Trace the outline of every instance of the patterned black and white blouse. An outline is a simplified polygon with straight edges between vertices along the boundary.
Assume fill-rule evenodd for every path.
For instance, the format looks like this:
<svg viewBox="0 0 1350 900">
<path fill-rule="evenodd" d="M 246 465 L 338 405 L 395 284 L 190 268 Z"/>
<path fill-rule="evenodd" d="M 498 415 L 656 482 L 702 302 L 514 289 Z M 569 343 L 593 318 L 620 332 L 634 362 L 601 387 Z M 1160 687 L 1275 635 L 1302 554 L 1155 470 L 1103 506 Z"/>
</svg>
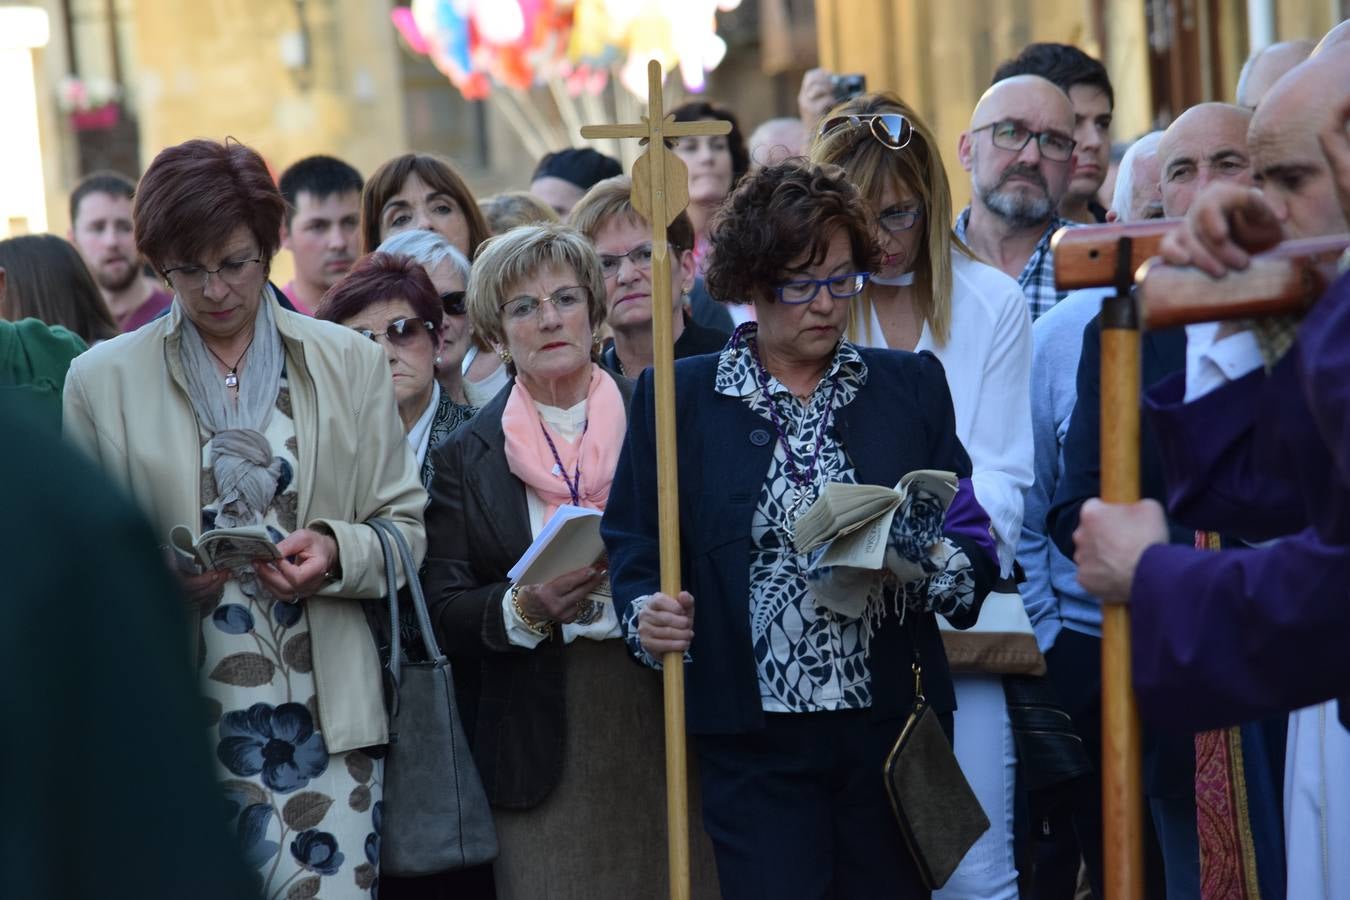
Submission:
<svg viewBox="0 0 1350 900">
<path fill-rule="evenodd" d="M 806 402 L 797 401 L 788 388 L 767 372 L 768 398 L 762 389 L 757 364 L 745 338 L 754 339 L 754 324 L 744 325 L 720 355 L 714 390 L 745 402 L 758 416 L 781 423 L 798 473 L 811 475 L 800 498 L 782 440 L 775 440 L 774 453 L 751 520 L 748 611 L 762 707 L 765 712 L 792 713 L 868 708 L 871 704 L 869 640 L 882 615 L 903 616 L 906 609 L 948 615 L 962 614 L 974 602 L 975 584 L 971 561 L 963 549 L 944 534 L 944 507 L 924 491 L 915 491 L 901 504 L 892 523 L 885 568 L 878 579 L 858 569 L 844 571 L 815 565 L 824 548 L 799 554 L 792 543 L 791 522 L 807 509 L 828 482 L 858 483 L 856 473 L 830 427 L 837 411 L 851 403 L 868 378 L 868 366 L 852 343 L 841 342 L 827 371 Z M 631 651 L 647 665 L 659 668 L 661 662 L 642 648 L 636 620 L 652 596 L 636 597 L 625 612 L 623 630 Z M 819 602 L 828 592 L 871 593 L 864 614 L 856 618 L 834 612 Z"/>
<path fill-rule="evenodd" d="M 846 619 L 817 605 L 807 583 L 808 557 L 793 548 L 789 531 L 795 494 L 782 441 L 775 441 L 775 451 L 752 517 L 749 583 L 751 631 L 763 709 L 767 712 L 802 712 L 865 708 L 871 705 L 870 674 L 867 657 L 867 639 L 863 619 Z M 768 404 L 773 403 L 800 473 L 808 474 L 818 438 L 823 443 L 806 495 L 794 513 L 803 512 L 827 482 L 856 483 L 856 475 L 840 444 L 827 429 L 832 412 L 850 404 L 867 378 L 867 366 L 854 346 L 842 341 L 832 363 L 807 402 L 799 402 L 781 382 L 768 375 L 769 399 L 761 389 L 756 364 L 745 339 L 729 346 L 721 353 L 715 387 L 718 393 L 739 398 L 760 416 L 772 419 Z M 753 340 L 754 329 L 746 328 L 744 336 Z"/>
</svg>

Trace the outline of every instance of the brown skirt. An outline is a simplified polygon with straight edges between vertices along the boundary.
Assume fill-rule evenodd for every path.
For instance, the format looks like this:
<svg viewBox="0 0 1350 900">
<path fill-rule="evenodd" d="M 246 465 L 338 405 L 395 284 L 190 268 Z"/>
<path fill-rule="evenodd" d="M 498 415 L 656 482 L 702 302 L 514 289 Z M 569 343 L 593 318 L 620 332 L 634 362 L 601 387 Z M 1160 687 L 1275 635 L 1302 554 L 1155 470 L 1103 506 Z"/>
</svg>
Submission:
<svg viewBox="0 0 1350 900">
<path fill-rule="evenodd" d="M 528 810 L 493 810 L 501 849 L 494 868 L 498 900 L 550 900 L 663 897 L 668 894 L 662 689 L 660 673 L 638 667 L 628 656 L 621 640 L 575 640 L 564 649 L 567 721 L 561 782 L 540 805 Z M 719 893 L 712 848 L 702 824 L 696 768 L 691 753 L 689 787 L 691 879 L 692 897 L 713 900 Z"/>
</svg>

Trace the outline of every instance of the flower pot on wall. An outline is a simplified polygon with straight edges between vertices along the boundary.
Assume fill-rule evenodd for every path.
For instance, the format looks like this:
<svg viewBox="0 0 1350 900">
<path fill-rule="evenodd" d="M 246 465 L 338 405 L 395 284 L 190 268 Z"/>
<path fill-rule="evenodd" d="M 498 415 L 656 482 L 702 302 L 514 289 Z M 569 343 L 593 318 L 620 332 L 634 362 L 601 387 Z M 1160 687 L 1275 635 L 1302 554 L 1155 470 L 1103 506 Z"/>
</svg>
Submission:
<svg viewBox="0 0 1350 900">
<path fill-rule="evenodd" d="M 121 120 L 121 112 L 120 105 L 114 102 L 90 109 L 73 111 L 69 114 L 72 127 L 77 131 L 105 131 L 115 128 Z"/>
</svg>

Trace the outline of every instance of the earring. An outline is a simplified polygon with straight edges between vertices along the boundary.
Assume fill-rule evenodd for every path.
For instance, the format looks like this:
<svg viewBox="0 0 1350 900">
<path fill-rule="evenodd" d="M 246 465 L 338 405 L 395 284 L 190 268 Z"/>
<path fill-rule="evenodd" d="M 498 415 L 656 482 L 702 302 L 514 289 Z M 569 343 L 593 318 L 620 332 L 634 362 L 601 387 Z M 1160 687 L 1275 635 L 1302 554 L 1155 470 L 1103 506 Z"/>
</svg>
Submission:
<svg viewBox="0 0 1350 900">
<path fill-rule="evenodd" d="M 497 354 L 504 365 L 512 365 L 513 360 L 509 350 L 502 348 L 497 351 Z"/>
<path fill-rule="evenodd" d="M 593 334 L 593 352 L 599 353 L 603 345 L 603 340 L 601 335 L 598 331 Z"/>
<path fill-rule="evenodd" d="M 438 367 L 442 365 L 443 359 L 442 361 L 442 356 L 438 354 L 434 359 L 434 365 Z"/>
</svg>

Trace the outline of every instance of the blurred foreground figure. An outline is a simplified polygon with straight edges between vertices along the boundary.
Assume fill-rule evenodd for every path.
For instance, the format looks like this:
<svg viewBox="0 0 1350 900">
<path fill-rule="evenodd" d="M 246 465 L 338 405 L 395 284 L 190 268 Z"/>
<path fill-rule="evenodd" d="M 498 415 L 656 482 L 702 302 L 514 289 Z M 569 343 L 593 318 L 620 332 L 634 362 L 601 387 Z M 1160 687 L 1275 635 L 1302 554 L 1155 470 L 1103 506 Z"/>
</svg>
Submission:
<svg viewBox="0 0 1350 900">
<path fill-rule="evenodd" d="M 5 481 L 6 509 L 25 513 L 0 517 L 0 565 L 5 573 L 6 626 L 0 633 L 0 703 L 8 723 L 0 732 L 0 764 L 7 775 L 0 806 L 0 898 L 102 898 L 234 900 L 256 896 L 227 827 L 229 813 L 212 778 L 207 743 L 202 739 L 203 707 L 189 670 L 183 600 L 155 548 L 153 535 L 131 504 L 107 486 L 107 479 L 18 407 L 13 396 L 0 395 L 0 468 L 11 476 Z"/>
</svg>

